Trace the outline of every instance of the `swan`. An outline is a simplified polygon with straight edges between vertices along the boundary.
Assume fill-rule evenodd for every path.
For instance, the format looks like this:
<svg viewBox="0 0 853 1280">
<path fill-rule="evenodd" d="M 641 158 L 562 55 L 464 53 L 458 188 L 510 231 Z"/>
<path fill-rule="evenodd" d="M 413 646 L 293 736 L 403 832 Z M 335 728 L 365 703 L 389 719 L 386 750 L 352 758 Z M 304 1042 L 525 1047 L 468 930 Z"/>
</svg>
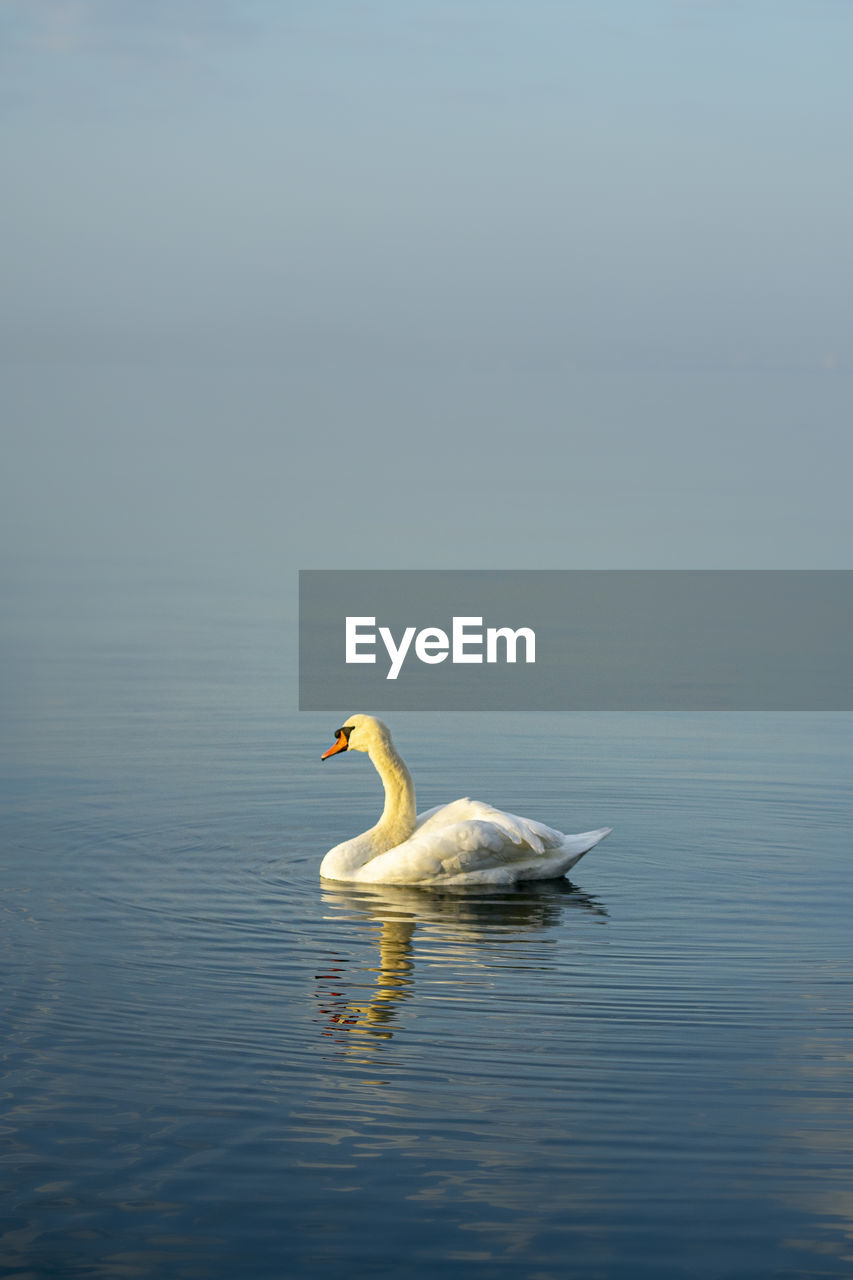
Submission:
<svg viewBox="0 0 853 1280">
<path fill-rule="evenodd" d="M 447 887 L 513 884 L 520 881 L 553 879 L 562 876 L 587 852 L 610 833 L 610 827 L 568 836 L 542 824 L 505 812 L 466 797 L 416 816 L 414 785 L 409 771 L 395 747 L 386 724 L 372 716 L 359 714 L 350 716 L 335 733 L 335 742 L 321 757 L 322 761 L 350 749 L 366 753 L 379 773 L 386 794 L 382 817 L 371 830 L 331 848 L 320 865 L 321 878 L 343 882 Z"/>
</svg>

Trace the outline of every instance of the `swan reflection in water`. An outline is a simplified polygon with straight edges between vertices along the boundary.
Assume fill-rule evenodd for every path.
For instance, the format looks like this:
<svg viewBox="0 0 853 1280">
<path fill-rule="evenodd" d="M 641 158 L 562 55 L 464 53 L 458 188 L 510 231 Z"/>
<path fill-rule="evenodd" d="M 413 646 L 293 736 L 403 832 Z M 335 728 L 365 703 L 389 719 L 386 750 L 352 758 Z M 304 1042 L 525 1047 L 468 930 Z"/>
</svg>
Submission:
<svg viewBox="0 0 853 1280">
<path fill-rule="evenodd" d="M 317 998 L 324 1034 L 350 1054 L 359 1050 L 374 1052 L 392 1038 L 402 1003 L 414 994 L 415 970 L 414 936 L 417 928 L 432 945 L 429 964 L 436 964 L 435 943 L 441 943 L 440 960 L 485 968 L 487 959 L 476 954 L 485 945 L 513 943 L 562 923 L 575 910 L 606 920 L 608 912 L 601 902 L 564 879 L 490 892 L 481 889 L 442 894 L 406 886 L 324 886 L 322 903 L 358 923 L 371 922 L 379 951 L 379 967 L 350 969 L 350 958 L 336 952 L 317 974 Z"/>
</svg>

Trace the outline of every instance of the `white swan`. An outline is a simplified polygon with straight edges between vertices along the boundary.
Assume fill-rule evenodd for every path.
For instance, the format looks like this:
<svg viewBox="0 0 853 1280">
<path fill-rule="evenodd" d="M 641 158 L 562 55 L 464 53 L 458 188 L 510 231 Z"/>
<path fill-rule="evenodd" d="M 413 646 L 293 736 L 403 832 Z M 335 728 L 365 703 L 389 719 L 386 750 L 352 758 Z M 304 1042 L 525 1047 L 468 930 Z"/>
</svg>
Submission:
<svg viewBox="0 0 853 1280">
<path fill-rule="evenodd" d="M 466 798 L 416 816 L 414 786 L 408 769 L 395 748 L 385 723 L 369 715 L 352 715 L 335 734 L 335 744 L 320 757 L 324 760 L 348 749 L 366 752 L 380 775 L 385 789 L 385 807 L 379 822 L 364 834 L 335 846 L 325 855 L 319 871 L 323 878 L 347 882 L 434 886 L 499 885 L 561 877 L 588 851 L 611 832 L 609 827 L 572 836 Z"/>
</svg>

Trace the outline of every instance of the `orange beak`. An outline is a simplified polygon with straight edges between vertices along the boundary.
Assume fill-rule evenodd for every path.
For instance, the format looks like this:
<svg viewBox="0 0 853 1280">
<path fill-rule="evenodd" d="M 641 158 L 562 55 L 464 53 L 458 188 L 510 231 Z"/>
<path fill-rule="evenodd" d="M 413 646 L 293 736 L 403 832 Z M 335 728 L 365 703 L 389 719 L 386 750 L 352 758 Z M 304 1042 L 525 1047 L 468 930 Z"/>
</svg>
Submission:
<svg viewBox="0 0 853 1280">
<path fill-rule="evenodd" d="M 321 755 L 321 760 L 324 760 L 338 753 L 346 750 L 348 743 L 346 734 L 339 730 L 336 735 L 336 741 L 328 750 Z"/>
</svg>

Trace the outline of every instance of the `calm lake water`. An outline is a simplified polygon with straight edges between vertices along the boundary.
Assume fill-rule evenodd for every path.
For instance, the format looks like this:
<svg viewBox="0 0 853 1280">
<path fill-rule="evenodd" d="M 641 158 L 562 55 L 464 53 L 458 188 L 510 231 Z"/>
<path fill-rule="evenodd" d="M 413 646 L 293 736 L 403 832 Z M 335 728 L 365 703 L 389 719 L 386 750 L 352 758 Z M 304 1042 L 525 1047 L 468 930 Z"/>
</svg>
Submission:
<svg viewBox="0 0 853 1280">
<path fill-rule="evenodd" d="M 853 717 L 842 715 L 405 715 L 388 719 L 417 782 L 420 809 L 467 794 L 573 832 L 610 824 L 615 831 L 561 882 L 510 892 L 349 891 L 322 886 L 317 871 L 325 849 L 372 824 L 381 802 L 379 782 L 365 756 L 318 759 L 345 715 L 296 715 L 289 580 L 257 589 L 91 572 L 68 580 L 9 584 L 3 627 L 2 1019 L 3 1023 L 1 1273 L 18 1277 L 431 1277 L 843 1277 L 853 1270 L 853 860 L 850 793 Z"/>
</svg>

